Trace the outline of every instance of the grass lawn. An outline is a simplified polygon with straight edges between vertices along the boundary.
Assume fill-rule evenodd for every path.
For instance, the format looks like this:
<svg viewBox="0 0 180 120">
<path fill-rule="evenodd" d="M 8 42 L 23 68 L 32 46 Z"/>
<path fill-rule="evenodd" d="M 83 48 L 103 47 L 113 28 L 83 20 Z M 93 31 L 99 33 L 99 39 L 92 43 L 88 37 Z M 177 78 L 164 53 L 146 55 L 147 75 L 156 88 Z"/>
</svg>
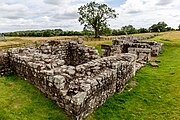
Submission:
<svg viewBox="0 0 180 120">
<path fill-rule="evenodd" d="M 84 44 L 86 44 L 86 45 L 95 47 L 98 51 L 98 52 L 101 56 L 102 51 L 101 50 L 101 44 L 112 44 L 112 41 L 108 40 L 104 40 L 102 41 L 85 41 Z"/>
<path fill-rule="evenodd" d="M 122 120 L 120 119 L 129 120 L 139 119 L 162 120 L 166 119 L 169 120 L 176 120 L 180 119 L 180 32 L 167 32 L 169 33 L 164 33 L 157 37 L 152 39 L 154 40 L 162 42 L 165 44 L 164 48 L 163 53 L 159 55 L 156 59 L 161 61 L 158 68 L 153 68 L 148 64 L 138 72 L 135 77 L 130 80 L 137 81 L 137 86 L 133 87 L 129 83 L 125 91 L 120 94 L 117 93 L 113 96 L 107 100 L 105 104 L 97 109 L 94 113 L 87 118 L 87 120 L 97 120 L 101 119 Z M 4 77 L 0 77 L 0 120 L 6 120 L 23 119 L 30 120 L 53 119 L 51 120 L 60 119 L 65 120 L 70 118 L 65 113 L 62 109 L 58 108 L 51 100 L 47 98 L 42 94 L 34 87 L 26 81 L 24 81 L 13 75 Z M 98 48 L 102 42 L 98 41 L 84 43 L 86 44 L 94 46 Z M 106 40 L 106 44 L 110 44 L 110 42 Z"/>
<path fill-rule="evenodd" d="M 18 77 L 14 75 L 10 75 L 5 77 L 0 77 L 0 120 L 49 120 L 47 119 L 54 120 L 60 120 L 60 119 L 64 120 L 68 120 L 69 118 L 62 109 L 61 109 L 54 103 L 49 99 L 44 96 L 41 92 L 32 85 L 26 81 L 22 80 Z"/>
</svg>

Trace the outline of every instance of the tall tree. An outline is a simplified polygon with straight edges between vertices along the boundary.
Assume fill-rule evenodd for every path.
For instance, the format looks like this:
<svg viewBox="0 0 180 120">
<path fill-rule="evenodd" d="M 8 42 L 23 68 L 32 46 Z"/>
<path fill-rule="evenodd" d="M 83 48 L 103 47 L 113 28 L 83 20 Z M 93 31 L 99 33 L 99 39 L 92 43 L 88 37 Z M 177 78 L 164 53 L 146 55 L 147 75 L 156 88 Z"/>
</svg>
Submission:
<svg viewBox="0 0 180 120">
<path fill-rule="evenodd" d="M 180 30 L 180 25 L 179 23 L 178 30 Z"/>
<path fill-rule="evenodd" d="M 78 7 L 78 12 L 80 16 L 79 18 L 79 22 L 82 24 L 80 25 L 84 24 L 84 28 L 91 30 L 94 30 L 95 34 L 95 38 L 98 38 L 100 33 L 100 30 L 104 30 L 108 26 L 107 24 L 107 20 L 111 18 L 116 18 L 118 14 L 115 13 L 115 10 L 114 10 L 106 5 L 107 4 L 100 4 L 95 2 L 91 2 L 84 5 L 79 8 Z"/>
</svg>

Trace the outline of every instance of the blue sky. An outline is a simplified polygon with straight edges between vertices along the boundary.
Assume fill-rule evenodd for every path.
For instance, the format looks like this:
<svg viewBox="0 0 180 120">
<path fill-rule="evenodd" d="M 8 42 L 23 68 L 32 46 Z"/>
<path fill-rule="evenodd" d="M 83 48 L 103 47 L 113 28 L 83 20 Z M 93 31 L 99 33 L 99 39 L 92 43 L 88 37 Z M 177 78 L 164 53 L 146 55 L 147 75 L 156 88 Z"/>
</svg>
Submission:
<svg viewBox="0 0 180 120">
<path fill-rule="evenodd" d="M 112 7 L 118 7 L 127 1 L 125 0 L 110 0 L 106 2 L 108 3 L 107 4 Z"/>
<path fill-rule="evenodd" d="M 51 29 L 60 28 L 64 30 L 77 30 L 81 31 L 83 27 L 79 24 L 78 19 L 77 9 L 82 5 L 83 5 L 92 0 L 1 0 L 0 5 L 0 33 L 5 32 L 22 30 L 43 29 Z M 180 0 L 93 0 L 99 3 L 103 3 L 107 4 L 111 7 L 116 10 L 119 15 L 116 19 L 112 20 L 108 20 L 109 25 L 110 23 L 110 28 L 116 29 L 120 29 L 122 26 L 130 24 L 137 28 L 144 27 L 146 28 L 151 26 L 151 25 L 160 21 L 165 21 L 170 27 L 177 28 L 180 23 Z"/>
</svg>

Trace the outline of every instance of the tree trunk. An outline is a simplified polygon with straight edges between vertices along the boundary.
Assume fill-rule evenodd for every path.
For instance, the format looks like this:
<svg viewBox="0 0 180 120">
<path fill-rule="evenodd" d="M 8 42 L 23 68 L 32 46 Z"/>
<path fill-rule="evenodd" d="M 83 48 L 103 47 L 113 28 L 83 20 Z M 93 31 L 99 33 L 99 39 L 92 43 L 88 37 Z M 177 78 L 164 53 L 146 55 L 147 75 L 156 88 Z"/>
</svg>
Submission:
<svg viewBox="0 0 180 120">
<path fill-rule="evenodd" d="M 95 28 L 95 38 L 100 38 L 99 33 L 99 29 L 97 28 Z"/>
</svg>

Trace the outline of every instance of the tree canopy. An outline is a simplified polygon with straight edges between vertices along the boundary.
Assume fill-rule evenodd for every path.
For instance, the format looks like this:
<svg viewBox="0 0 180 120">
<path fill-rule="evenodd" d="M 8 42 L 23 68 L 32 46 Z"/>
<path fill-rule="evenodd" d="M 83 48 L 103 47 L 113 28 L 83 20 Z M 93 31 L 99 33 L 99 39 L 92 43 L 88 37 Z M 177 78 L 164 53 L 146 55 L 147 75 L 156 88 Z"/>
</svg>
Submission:
<svg viewBox="0 0 180 120">
<path fill-rule="evenodd" d="M 100 4 L 95 2 L 91 2 L 84 5 L 79 8 L 78 7 L 78 12 L 80 16 L 79 18 L 79 22 L 80 22 L 82 26 L 84 23 L 84 27 L 85 29 L 94 30 L 96 39 L 98 36 L 99 38 L 99 34 L 101 30 L 105 30 L 107 28 L 108 24 L 107 25 L 107 20 L 111 18 L 116 18 L 118 14 L 115 13 L 115 10 L 114 10 L 106 5 L 107 4 Z"/>
<path fill-rule="evenodd" d="M 124 26 L 120 29 L 123 31 L 127 34 L 132 34 L 137 33 L 137 30 L 131 25 L 127 25 L 129 26 Z"/>
<path fill-rule="evenodd" d="M 158 22 L 158 24 L 154 24 L 148 29 L 152 32 L 164 32 L 168 29 L 165 27 L 169 26 L 164 22 Z"/>
</svg>

